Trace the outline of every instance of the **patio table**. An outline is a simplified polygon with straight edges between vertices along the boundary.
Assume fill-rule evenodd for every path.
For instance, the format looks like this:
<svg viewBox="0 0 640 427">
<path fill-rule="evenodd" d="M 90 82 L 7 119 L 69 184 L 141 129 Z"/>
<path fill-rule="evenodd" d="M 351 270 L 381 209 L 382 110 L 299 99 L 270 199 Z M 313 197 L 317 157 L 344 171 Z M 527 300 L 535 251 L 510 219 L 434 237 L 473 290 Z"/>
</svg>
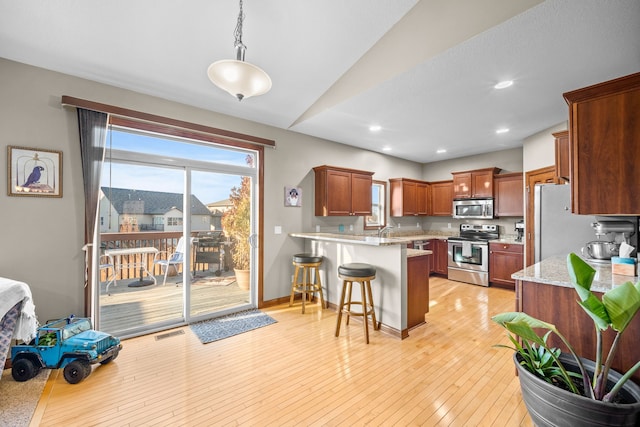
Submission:
<svg viewBox="0 0 640 427">
<path fill-rule="evenodd" d="M 140 268 L 140 275 L 139 279 L 129 283 L 128 287 L 139 287 L 146 286 L 157 283 L 155 276 L 148 270 L 147 264 L 148 254 L 158 254 L 158 249 L 154 247 L 136 247 L 138 248 L 113 249 L 105 250 L 104 255 L 112 256 L 115 261 L 115 267 L 114 265 L 116 275 L 124 268 Z M 122 257 L 123 255 L 132 256 L 133 260 L 128 257 L 126 262 L 122 262 Z M 147 280 L 143 279 L 143 272 L 147 274 Z M 140 261 L 137 260 L 137 255 L 140 255 Z"/>
</svg>

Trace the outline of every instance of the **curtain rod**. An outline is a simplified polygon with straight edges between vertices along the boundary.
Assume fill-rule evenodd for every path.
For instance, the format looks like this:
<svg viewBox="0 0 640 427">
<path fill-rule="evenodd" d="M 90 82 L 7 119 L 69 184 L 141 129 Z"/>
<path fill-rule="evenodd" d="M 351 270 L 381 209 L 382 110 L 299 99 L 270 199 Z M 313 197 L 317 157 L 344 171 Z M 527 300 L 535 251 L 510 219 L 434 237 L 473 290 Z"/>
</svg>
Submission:
<svg viewBox="0 0 640 427">
<path fill-rule="evenodd" d="M 231 138 L 242 141 L 258 144 L 275 148 L 275 141 L 259 137 L 226 130 L 180 120 L 110 105 L 64 95 L 60 98 L 62 106 L 66 106 L 89 109 L 95 111 L 106 113 L 110 115 L 150 122 L 157 123 L 212 135 Z"/>
</svg>

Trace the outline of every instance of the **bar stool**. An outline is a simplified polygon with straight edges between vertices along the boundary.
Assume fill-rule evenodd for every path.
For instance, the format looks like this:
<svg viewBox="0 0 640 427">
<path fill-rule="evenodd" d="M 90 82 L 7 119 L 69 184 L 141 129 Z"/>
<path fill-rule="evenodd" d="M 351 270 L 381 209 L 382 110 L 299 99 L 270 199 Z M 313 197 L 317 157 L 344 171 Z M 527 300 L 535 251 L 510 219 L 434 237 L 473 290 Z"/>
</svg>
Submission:
<svg viewBox="0 0 640 427">
<path fill-rule="evenodd" d="M 342 317 L 343 313 L 347 315 L 346 322 L 348 326 L 350 316 L 362 316 L 366 343 L 369 344 L 368 323 L 368 317 L 370 314 L 375 331 L 379 329 L 376 319 L 370 281 L 375 279 L 376 271 L 375 267 L 364 263 L 347 263 L 339 266 L 338 271 L 339 278 L 343 279 L 343 285 L 338 313 L 337 323 L 335 337 L 339 336 Z M 361 301 L 352 301 L 352 288 L 353 282 L 359 282 L 361 291 Z M 361 311 L 352 311 L 351 306 L 355 304 L 361 306 Z"/>
<path fill-rule="evenodd" d="M 310 303 L 314 293 L 318 292 L 320 297 L 321 307 L 325 309 L 325 304 L 319 271 L 319 267 L 323 261 L 323 257 L 307 253 L 302 253 L 293 255 L 293 264 L 295 267 L 294 276 L 291 289 L 290 302 L 289 306 L 292 306 L 295 293 L 302 293 L 302 314 L 305 314 L 305 303 L 308 294 Z M 315 270 L 315 281 L 311 284 L 311 269 Z M 301 270 L 302 272 L 302 281 L 299 283 L 299 276 Z"/>
</svg>

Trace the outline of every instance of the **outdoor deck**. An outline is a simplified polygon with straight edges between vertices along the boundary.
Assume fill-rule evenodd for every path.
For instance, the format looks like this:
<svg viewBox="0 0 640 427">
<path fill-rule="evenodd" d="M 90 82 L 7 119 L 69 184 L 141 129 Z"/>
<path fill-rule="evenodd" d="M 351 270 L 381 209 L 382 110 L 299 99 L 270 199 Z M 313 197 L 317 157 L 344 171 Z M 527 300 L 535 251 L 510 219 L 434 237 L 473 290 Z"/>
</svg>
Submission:
<svg viewBox="0 0 640 427">
<path fill-rule="evenodd" d="M 182 280 L 182 275 L 168 277 L 166 285 L 162 285 L 163 276 L 156 276 L 158 284 L 139 287 L 131 287 L 127 285 L 136 279 L 128 279 L 118 280 L 118 285 L 111 284 L 109 288 L 109 296 L 105 291 L 105 283 L 101 282 L 100 303 L 100 330 L 117 335 L 121 335 L 129 329 L 147 326 L 161 322 L 181 319 L 183 310 L 183 288 L 182 284 L 175 285 Z M 225 272 L 218 276 L 208 271 L 198 271 L 192 280 L 191 291 L 191 298 L 192 304 L 190 312 L 192 316 L 244 304 L 249 302 L 249 291 L 240 289 L 236 283 L 233 271 Z"/>
</svg>

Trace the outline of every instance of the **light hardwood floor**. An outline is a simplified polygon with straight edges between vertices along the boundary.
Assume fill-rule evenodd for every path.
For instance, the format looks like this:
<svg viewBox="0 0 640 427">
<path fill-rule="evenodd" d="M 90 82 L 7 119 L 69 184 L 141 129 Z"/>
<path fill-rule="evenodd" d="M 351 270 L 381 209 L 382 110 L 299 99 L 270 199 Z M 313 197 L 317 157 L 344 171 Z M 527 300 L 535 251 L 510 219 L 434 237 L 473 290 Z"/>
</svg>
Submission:
<svg viewBox="0 0 640 427">
<path fill-rule="evenodd" d="M 32 426 L 208 426 L 212 425 L 299 426 L 413 425 L 436 426 L 533 426 L 522 401 L 510 351 L 491 347 L 497 343 L 508 343 L 504 331 L 489 319 L 493 314 L 514 309 L 513 291 L 469 285 L 438 278 L 430 278 L 431 308 L 426 324 L 411 331 L 409 338 L 402 341 L 378 331 L 370 331 L 370 345 L 364 343 L 361 323 L 354 321 L 335 338 L 336 312 L 311 303 L 303 316 L 298 305 L 281 305 L 265 309 L 278 323 L 203 346 L 188 327 L 179 328 L 185 333 L 157 340 L 160 333 L 126 340 L 119 358 L 111 364 L 94 367 L 92 374 L 78 385 L 66 384 L 61 371 L 52 371 L 32 421 Z"/>
</svg>

